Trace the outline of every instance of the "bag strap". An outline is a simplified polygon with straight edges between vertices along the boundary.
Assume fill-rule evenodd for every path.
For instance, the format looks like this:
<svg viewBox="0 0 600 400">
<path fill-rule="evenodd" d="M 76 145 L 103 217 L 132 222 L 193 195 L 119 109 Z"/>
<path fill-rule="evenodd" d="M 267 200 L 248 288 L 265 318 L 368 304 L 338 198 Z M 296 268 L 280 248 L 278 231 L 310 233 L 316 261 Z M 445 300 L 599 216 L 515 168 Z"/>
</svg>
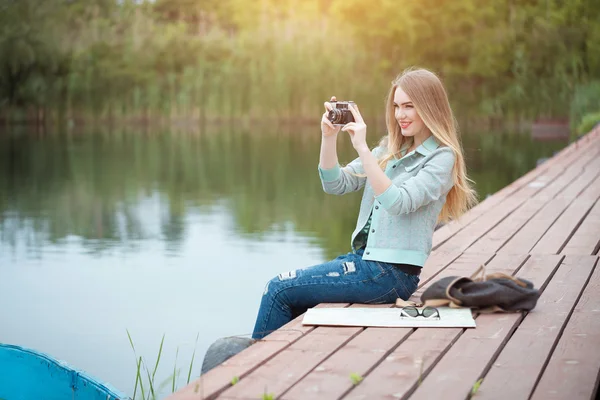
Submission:
<svg viewBox="0 0 600 400">
<path fill-rule="evenodd" d="M 411 307 L 420 307 L 422 304 L 417 303 L 413 301 L 409 301 L 401 299 L 402 298 L 397 298 L 395 303 L 394 307 L 398 308 Z"/>
<path fill-rule="evenodd" d="M 498 272 L 493 273 L 489 274 L 486 274 L 486 269 L 485 264 L 481 264 L 480 266 L 470 277 L 473 281 L 480 282 L 486 281 L 492 279 L 507 279 L 512 281 L 518 285 L 522 287 L 526 288 L 527 286 L 523 281 L 513 276 Z M 482 275 L 479 279 L 477 275 Z"/>
<path fill-rule="evenodd" d="M 485 281 L 486 279 L 486 271 L 485 264 L 481 264 L 478 268 L 470 277 L 471 280 L 479 280 L 477 277 L 477 275 L 481 274 L 481 281 Z"/>
</svg>

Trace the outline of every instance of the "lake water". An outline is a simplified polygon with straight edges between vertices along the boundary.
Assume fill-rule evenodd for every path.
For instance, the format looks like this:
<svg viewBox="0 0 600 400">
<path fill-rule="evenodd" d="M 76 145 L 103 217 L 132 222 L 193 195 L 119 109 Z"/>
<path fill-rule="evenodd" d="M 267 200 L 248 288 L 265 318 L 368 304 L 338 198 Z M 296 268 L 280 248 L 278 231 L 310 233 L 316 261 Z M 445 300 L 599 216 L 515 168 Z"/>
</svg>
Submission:
<svg viewBox="0 0 600 400">
<path fill-rule="evenodd" d="M 156 382 L 168 380 L 176 363 L 181 370 L 178 386 L 183 386 L 198 334 L 193 376 L 198 376 L 205 349 L 219 337 L 251 333 L 265 282 L 278 273 L 317 264 L 347 252 L 360 201 L 360 193 L 339 197 L 323 194 L 317 172 L 320 141 L 319 126 L 293 130 L 289 128 L 245 128 L 223 126 L 206 129 L 147 130 L 134 128 L 77 130 L 66 133 L 42 133 L 20 128 L 0 131 L 0 342 L 22 345 L 56 356 L 131 395 L 135 381 L 136 361 L 125 330 L 130 332 L 137 352 L 153 369 L 162 336 L 166 335 Z M 527 134 L 469 132 L 462 135 L 468 166 L 481 198 L 505 186 L 536 166 L 536 161 L 564 147 L 566 142 L 533 142 Z M 339 137 L 339 159 L 344 164 L 356 157 L 347 137 Z M 163 387 L 161 397 L 170 391 L 170 384 Z M 378 142 L 373 134 L 371 144 Z"/>
</svg>

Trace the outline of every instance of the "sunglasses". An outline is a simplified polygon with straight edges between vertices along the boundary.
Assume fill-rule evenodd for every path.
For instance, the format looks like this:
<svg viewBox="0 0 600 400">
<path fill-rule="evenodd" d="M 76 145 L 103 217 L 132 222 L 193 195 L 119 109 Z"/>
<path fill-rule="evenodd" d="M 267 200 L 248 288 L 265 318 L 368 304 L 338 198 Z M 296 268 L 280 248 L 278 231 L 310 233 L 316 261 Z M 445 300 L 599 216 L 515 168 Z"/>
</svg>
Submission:
<svg viewBox="0 0 600 400">
<path fill-rule="evenodd" d="M 439 312 L 437 308 L 431 307 L 426 307 L 420 310 L 416 307 L 408 306 L 410 307 L 403 307 L 400 311 L 401 317 L 406 317 L 415 318 L 421 316 L 427 319 L 432 318 L 440 318 Z"/>
</svg>

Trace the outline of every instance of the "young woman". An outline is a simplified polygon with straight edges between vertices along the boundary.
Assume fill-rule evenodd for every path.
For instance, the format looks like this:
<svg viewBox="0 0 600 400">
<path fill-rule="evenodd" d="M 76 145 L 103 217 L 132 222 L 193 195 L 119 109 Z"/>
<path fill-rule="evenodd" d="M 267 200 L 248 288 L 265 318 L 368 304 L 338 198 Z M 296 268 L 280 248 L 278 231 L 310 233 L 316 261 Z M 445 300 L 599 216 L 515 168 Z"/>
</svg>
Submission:
<svg viewBox="0 0 600 400">
<path fill-rule="evenodd" d="M 366 139 L 367 127 L 357 107 L 351 107 L 355 122 L 348 123 L 341 130 L 348 133 L 358 157 L 343 168 L 339 167 L 335 144 L 341 127 L 332 125 L 326 116 L 332 105 L 326 101 L 321 123 L 322 137 L 319 171 L 324 191 L 330 194 L 340 195 L 364 189 L 356 227 L 351 238 L 352 252 L 325 263 L 308 268 L 283 273 L 269 281 L 264 291 L 252 338 L 259 339 L 282 326 L 311 307 L 321 303 L 341 302 L 374 304 L 393 303 L 398 297 L 407 300 L 418 287 L 420 272 L 431 251 L 433 232 L 438 221 L 446 221 L 457 218 L 476 202 L 476 196 L 467 177 L 464 159 L 455 121 L 442 83 L 434 73 L 423 69 L 411 69 L 402 73 L 393 81 L 387 98 L 386 113 L 387 134 L 373 151 L 368 148 Z"/>
</svg>

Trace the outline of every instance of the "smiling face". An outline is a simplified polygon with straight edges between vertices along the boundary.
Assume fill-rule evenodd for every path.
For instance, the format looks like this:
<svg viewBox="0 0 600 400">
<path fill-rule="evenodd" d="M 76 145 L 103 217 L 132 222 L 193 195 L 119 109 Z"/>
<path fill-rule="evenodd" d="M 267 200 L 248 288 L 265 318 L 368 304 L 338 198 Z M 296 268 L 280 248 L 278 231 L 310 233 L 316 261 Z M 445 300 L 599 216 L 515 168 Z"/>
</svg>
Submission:
<svg viewBox="0 0 600 400">
<path fill-rule="evenodd" d="M 394 96 L 394 112 L 395 118 L 401 128 L 402 135 L 406 137 L 414 137 L 417 141 L 422 142 L 422 138 L 429 136 L 429 130 L 420 117 L 410 97 L 399 87 L 397 87 Z"/>
</svg>

